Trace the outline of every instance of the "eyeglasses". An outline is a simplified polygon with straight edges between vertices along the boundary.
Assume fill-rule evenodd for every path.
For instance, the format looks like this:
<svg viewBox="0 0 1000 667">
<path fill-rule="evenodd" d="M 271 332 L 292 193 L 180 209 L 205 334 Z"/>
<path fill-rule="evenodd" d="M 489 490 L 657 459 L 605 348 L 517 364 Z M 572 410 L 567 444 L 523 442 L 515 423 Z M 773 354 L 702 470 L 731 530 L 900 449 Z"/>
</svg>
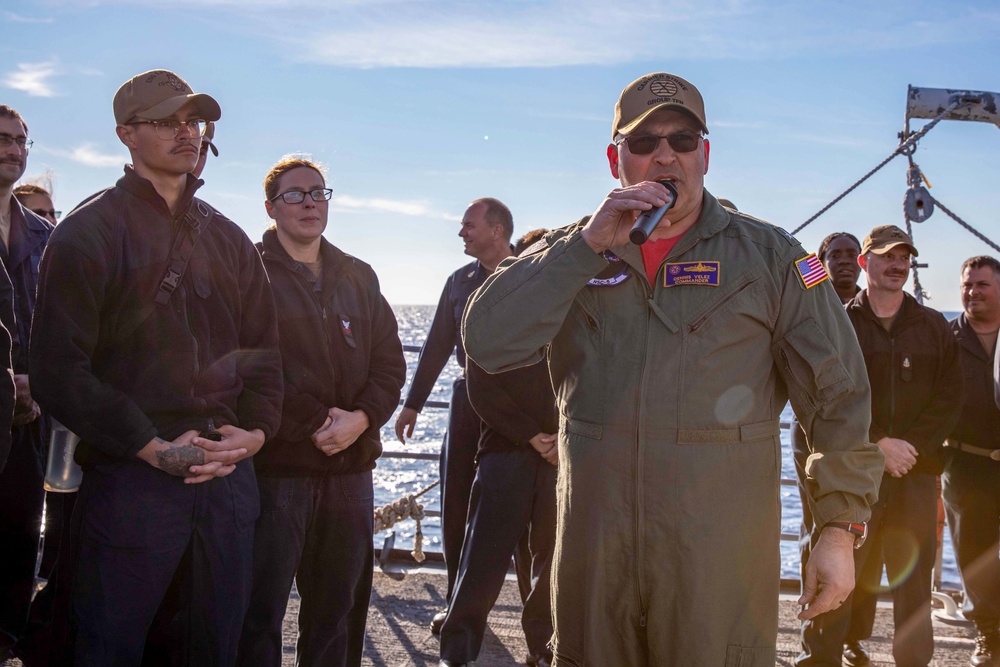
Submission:
<svg viewBox="0 0 1000 667">
<path fill-rule="evenodd" d="M 303 202 L 308 194 L 314 202 L 327 201 L 331 199 L 332 195 L 332 189 L 326 188 L 312 190 L 307 193 L 302 191 L 294 190 L 279 194 L 269 200 L 272 202 L 279 198 L 288 204 L 298 204 Z"/>
<path fill-rule="evenodd" d="M 199 119 L 193 119 L 186 121 L 180 121 L 172 119 L 164 120 L 144 120 L 140 119 L 131 121 L 129 125 L 140 124 L 152 125 L 158 137 L 162 140 L 170 140 L 176 137 L 182 128 L 186 128 L 193 137 L 200 137 L 204 135 L 207 124 L 205 120 Z"/>
<path fill-rule="evenodd" d="M 678 132 L 667 135 L 658 135 L 642 134 L 626 136 L 618 139 L 614 142 L 618 145 L 624 142 L 628 145 L 629 152 L 635 155 L 646 155 L 654 152 L 657 148 L 661 139 L 665 139 L 672 150 L 678 153 L 688 153 L 696 150 L 704 136 L 697 133 L 689 132 Z"/>
<path fill-rule="evenodd" d="M 8 147 L 15 144 L 26 152 L 30 149 L 34 142 L 26 137 L 20 136 L 15 137 L 15 136 L 5 133 L 0 133 L 0 147 Z"/>
<path fill-rule="evenodd" d="M 62 212 L 57 210 L 37 208 L 38 209 L 30 209 L 32 212 L 41 217 L 51 217 L 55 219 L 61 218 Z"/>
</svg>

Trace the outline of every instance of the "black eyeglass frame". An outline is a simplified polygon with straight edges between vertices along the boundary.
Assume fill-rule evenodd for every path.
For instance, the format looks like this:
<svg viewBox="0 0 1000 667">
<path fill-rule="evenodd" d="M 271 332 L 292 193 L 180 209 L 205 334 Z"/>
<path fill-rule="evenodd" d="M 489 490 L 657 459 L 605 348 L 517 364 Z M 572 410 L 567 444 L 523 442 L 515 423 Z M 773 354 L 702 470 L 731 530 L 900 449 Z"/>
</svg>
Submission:
<svg viewBox="0 0 1000 667">
<path fill-rule="evenodd" d="M 299 204 L 304 202 L 307 194 L 314 202 L 329 201 L 332 197 L 332 189 L 328 188 L 321 188 L 312 190 L 307 192 L 299 190 L 292 190 L 281 193 L 267 200 L 273 202 L 280 198 L 287 204 Z M 291 200 L 287 197 L 291 196 Z"/>
</svg>

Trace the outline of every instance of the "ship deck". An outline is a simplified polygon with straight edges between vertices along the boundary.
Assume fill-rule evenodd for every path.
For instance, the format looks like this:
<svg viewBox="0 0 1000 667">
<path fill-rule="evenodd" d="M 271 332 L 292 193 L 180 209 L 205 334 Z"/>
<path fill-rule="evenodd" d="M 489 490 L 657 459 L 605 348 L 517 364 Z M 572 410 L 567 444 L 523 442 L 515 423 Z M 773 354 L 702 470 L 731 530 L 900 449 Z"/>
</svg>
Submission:
<svg viewBox="0 0 1000 667">
<path fill-rule="evenodd" d="M 441 569 L 435 566 L 418 568 L 390 565 L 387 572 L 376 571 L 373 596 L 368 619 L 368 637 L 363 665 L 367 667 L 393 667 L 437 665 L 439 644 L 428 628 L 429 619 L 444 606 L 446 580 Z M 521 607 L 515 581 L 510 575 L 489 618 L 488 630 L 477 665 L 481 667 L 501 667 L 524 664 L 526 650 L 519 620 Z M 949 625 L 934 619 L 935 665 L 939 667 L 966 667 L 973 647 L 974 629 Z M 777 665 L 791 666 L 799 650 L 796 593 L 789 589 L 780 599 L 779 633 L 777 639 Z M 891 654 L 893 625 L 891 603 L 880 602 L 876 617 L 874 636 L 867 644 L 871 652 L 874 666 L 894 665 Z M 286 620 L 286 652 L 283 667 L 294 665 L 294 612 L 297 601 L 293 594 Z"/>
<path fill-rule="evenodd" d="M 417 566 L 389 562 L 384 571 L 376 570 L 371 604 L 368 617 L 368 627 L 363 665 L 367 667 L 420 667 L 437 665 L 439 644 L 428 628 L 429 619 L 444 606 L 446 580 L 441 563 Z M 524 664 L 526 650 L 519 621 L 521 606 L 515 581 L 510 574 L 489 617 L 488 629 L 477 665 L 481 667 L 503 667 Z M 935 665 L 939 667 L 966 667 L 973 647 L 974 632 L 971 628 L 949 625 L 934 619 Z M 780 598 L 776 665 L 791 666 L 798 650 L 797 594 L 789 588 Z M 868 643 L 875 667 L 894 665 L 891 655 L 892 613 L 890 602 L 880 602 L 876 617 L 874 636 Z M 293 589 L 285 619 L 283 667 L 294 666 L 296 625 L 299 597 Z M 18 659 L 1 663 L 0 667 L 23 667 Z"/>
</svg>

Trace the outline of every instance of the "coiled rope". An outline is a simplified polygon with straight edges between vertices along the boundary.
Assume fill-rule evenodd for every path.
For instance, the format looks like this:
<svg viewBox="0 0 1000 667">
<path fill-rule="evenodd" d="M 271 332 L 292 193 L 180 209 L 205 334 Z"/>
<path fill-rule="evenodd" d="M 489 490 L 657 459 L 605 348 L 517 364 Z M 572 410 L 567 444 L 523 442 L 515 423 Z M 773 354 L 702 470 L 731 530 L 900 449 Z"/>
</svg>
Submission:
<svg viewBox="0 0 1000 667">
<path fill-rule="evenodd" d="M 414 539 L 414 550 L 410 553 L 418 563 L 422 563 L 426 557 L 423 550 L 423 536 L 421 522 L 425 517 L 424 506 L 416 500 L 439 485 L 439 479 L 417 493 L 405 496 L 391 503 L 379 507 L 374 510 L 374 532 L 378 533 L 387 530 L 401 520 L 412 519 L 416 522 L 416 531 Z"/>
</svg>

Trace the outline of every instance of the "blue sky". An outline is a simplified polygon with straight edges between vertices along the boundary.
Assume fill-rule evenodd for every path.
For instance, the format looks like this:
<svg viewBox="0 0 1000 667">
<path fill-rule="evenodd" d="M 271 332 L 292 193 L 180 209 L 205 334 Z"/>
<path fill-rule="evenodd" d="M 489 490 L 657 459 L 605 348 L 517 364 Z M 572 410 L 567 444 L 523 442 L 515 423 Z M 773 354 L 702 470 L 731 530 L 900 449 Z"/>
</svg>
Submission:
<svg viewBox="0 0 1000 667">
<path fill-rule="evenodd" d="M 435 303 L 447 274 L 467 261 L 456 233 L 462 213 L 471 199 L 495 195 L 513 210 L 517 232 L 565 225 L 593 211 L 614 185 L 604 158 L 615 100 L 626 83 L 647 72 L 668 70 L 696 83 L 705 98 L 713 154 L 705 186 L 752 214 L 792 230 L 890 153 L 903 123 L 907 85 L 1000 91 L 1000 8 L 994 1 L 902 2 L 708 0 L 679 2 L 362 0 L 287 2 L 280 0 L 117 1 L 107 0 L 9 0 L 0 7 L 0 100 L 24 114 L 34 142 L 25 179 L 52 178 L 57 208 L 67 211 L 88 195 L 115 182 L 128 155 L 115 136 L 110 100 L 123 81 L 147 69 L 169 68 L 219 101 L 224 112 L 215 138 L 222 154 L 207 167 L 202 194 L 258 240 L 267 224 L 260 184 L 270 165 L 289 152 L 306 152 L 327 165 L 334 198 L 327 238 L 376 267 L 390 303 Z M 1000 163 L 1000 131 L 985 123 L 944 122 L 927 135 L 915 155 L 938 199 L 1000 244 L 996 197 Z M 906 161 L 900 157 L 797 236 L 811 250 L 831 231 L 848 230 L 862 237 L 873 225 L 902 222 Z M 937 309 L 959 310 L 957 267 L 966 257 L 991 250 L 939 211 L 915 229 L 915 242 L 929 266 L 920 276 Z"/>
</svg>

